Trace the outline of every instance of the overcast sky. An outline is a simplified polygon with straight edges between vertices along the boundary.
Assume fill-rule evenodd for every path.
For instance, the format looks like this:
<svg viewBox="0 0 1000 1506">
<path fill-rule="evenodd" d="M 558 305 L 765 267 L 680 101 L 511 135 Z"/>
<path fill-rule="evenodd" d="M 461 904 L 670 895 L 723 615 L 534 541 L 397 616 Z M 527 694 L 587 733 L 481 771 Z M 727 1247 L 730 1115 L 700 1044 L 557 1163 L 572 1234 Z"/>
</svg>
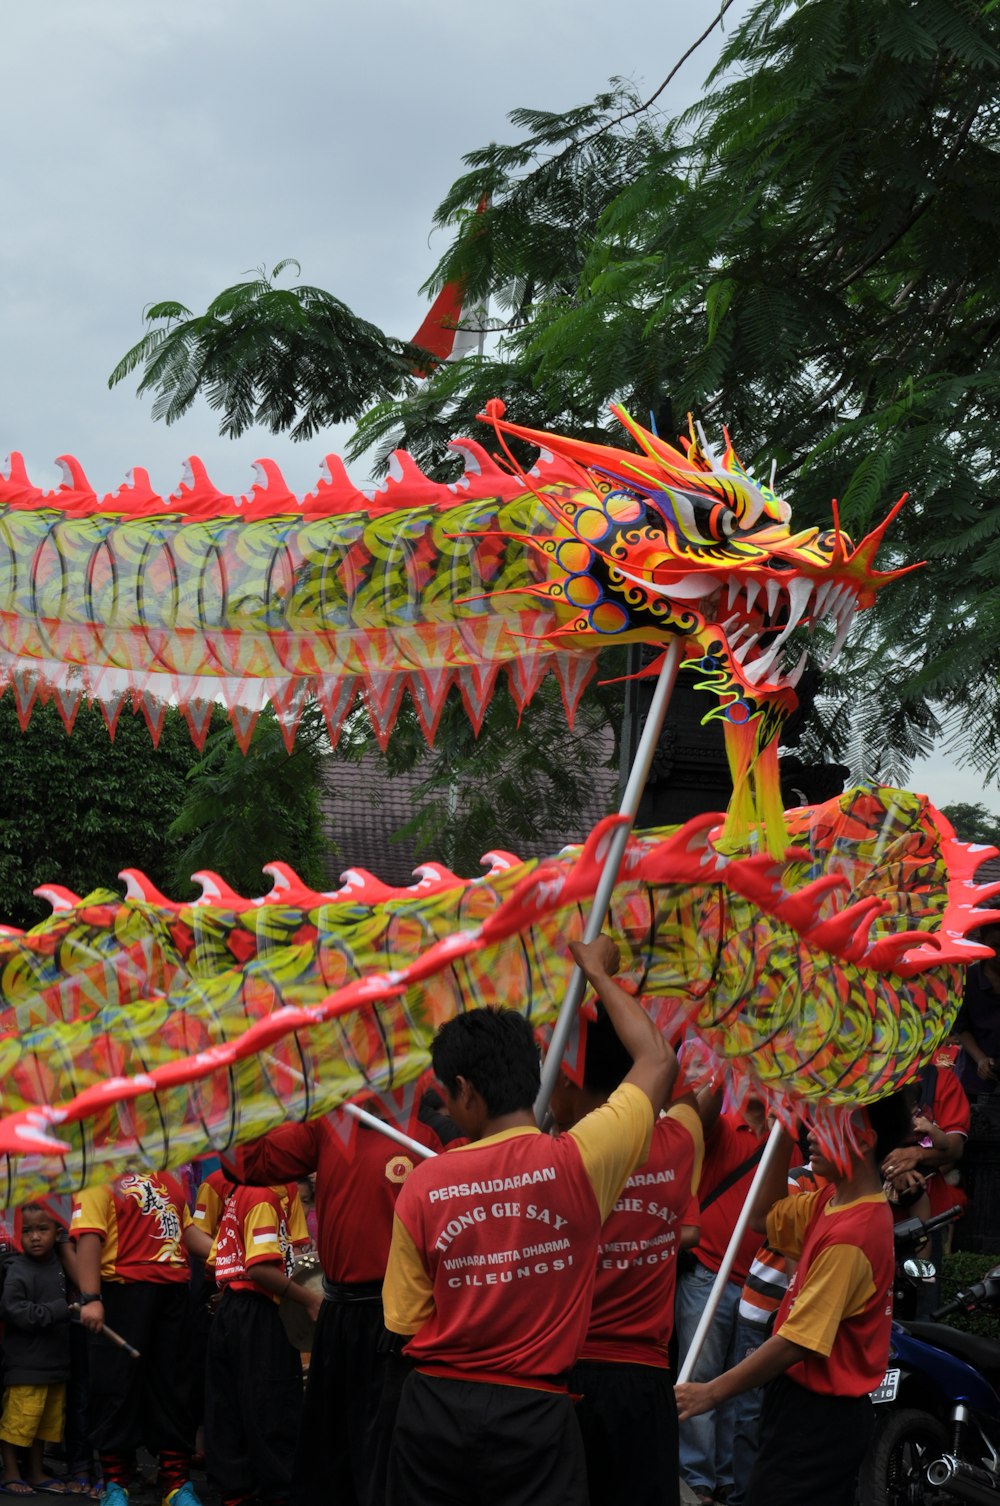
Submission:
<svg viewBox="0 0 1000 1506">
<path fill-rule="evenodd" d="M 143 332 L 142 309 L 151 302 L 174 297 L 195 311 L 248 270 L 294 256 L 305 280 L 321 285 L 394 335 L 411 337 L 427 308 L 419 290 L 446 244 L 429 233 L 434 208 L 463 168 L 463 153 L 512 135 L 506 116 L 519 105 L 558 110 L 590 100 L 612 75 L 627 76 L 650 94 L 719 10 L 718 0 L 636 0 L 617 8 L 601 0 L 509 0 L 495 8 L 455 0 L 381 0 L 378 5 L 322 0 L 172 0 L 169 5 L 122 0 L 44 0 L 4 7 L 0 131 L 3 195 L 0 456 L 19 449 L 38 485 L 59 484 L 55 456 L 75 454 L 98 493 L 115 489 L 133 465 L 144 465 L 161 493 L 176 490 L 185 456 L 199 454 L 222 491 L 248 492 L 255 458 L 272 455 L 300 494 L 315 484 L 325 452 L 343 449 L 343 433 L 300 445 L 255 432 L 234 443 L 219 439 L 214 416 L 203 406 L 169 429 L 150 419 L 150 401 L 136 399 L 134 381 L 108 392 L 107 374 Z M 978 798 L 1000 809 L 1000 796 L 937 759 L 910 781 L 939 801 Z M 694 100 L 721 44 L 719 30 L 685 66 L 660 102 L 671 113 Z M 727 22 L 748 8 L 737 0 Z"/>
</svg>

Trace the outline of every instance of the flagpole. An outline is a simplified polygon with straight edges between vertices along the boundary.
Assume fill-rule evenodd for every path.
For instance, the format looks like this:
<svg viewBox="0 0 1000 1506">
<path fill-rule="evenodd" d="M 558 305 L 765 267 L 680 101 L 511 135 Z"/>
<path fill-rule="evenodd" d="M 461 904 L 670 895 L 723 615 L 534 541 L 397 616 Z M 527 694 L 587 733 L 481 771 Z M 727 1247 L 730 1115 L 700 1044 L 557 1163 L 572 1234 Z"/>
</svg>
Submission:
<svg viewBox="0 0 1000 1506">
<path fill-rule="evenodd" d="M 776 1155 L 783 1133 L 781 1125 L 776 1121 L 771 1128 L 766 1146 L 757 1166 L 742 1208 L 691 1342 L 680 1368 L 677 1379 L 678 1384 L 690 1380 L 720 1302 L 741 1242 L 747 1229 L 756 1192 Z"/>
<path fill-rule="evenodd" d="M 679 668 L 682 650 L 680 637 L 674 637 L 667 647 L 619 811 L 629 822 L 614 829 L 584 932 L 584 941 L 594 940 L 602 931 L 629 837 L 648 778 Z M 541 1124 L 545 1118 L 579 1006 L 585 992 L 585 979 L 581 968 L 574 966 L 542 1067 L 540 1089 L 534 1106 L 536 1119 Z"/>
<path fill-rule="evenodd" d="M 345 1112 L 363 1124 L 377 1131 L 402 1146 L 425 1158 L 435 1157 L 437 1152 L 415 1140 L 385 1121 L 352 1103 L 346 1103 L 342 1106 Z"/>
</svg>

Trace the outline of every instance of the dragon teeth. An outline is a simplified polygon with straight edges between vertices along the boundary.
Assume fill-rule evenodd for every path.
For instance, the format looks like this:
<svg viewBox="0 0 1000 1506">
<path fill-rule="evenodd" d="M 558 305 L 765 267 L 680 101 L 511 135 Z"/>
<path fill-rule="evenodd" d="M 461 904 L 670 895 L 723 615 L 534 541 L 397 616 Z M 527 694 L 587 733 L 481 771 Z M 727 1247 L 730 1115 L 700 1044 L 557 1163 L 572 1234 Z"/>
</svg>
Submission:
<svg viewBox="0 0 1000 1506">
<path fill-rule="evenodd" d="M 761 682 L 774 662 L 780 650 L 780 644 L 776 643 L 751 665 L 744 669 L 744 677 L 748 684 L 755 686 Z"/>
<path fill-rule="evenodd" d="M 759 638 L 759 634 L 753 634 L 733 652 L 733 659 L 742 666 L 749 652 L 756 644 Z"/>
<path fill-rule="evenodd" d="M 785 678 L 785 684 L 791 688 L 795 688 L 799 683 L 805 667 L 808 655 L 808 650 L 803 650 L 801 655 L 795 666 Z"/>
<path fill-rule="evenodd" d="M 777 609 L 782 587 L 781 583 L 775 576 L 767 578 L 766 587 L 767 609 L 769 615 L 773 616 Z"/>
<path fill-rule="evenodd" d="M 745 584 L 746 598 L 746 609 L 748 613 L 752 610 L 759 594 L 760 590 L 760 583 L 752 577 L 748 577 Z"/>
<path fill-rule="evenodd" d="M 837 660 L 849 634 L 856 612 L 856 600 L 849 588 L 845 588 L 849 599 L 838 605 L 837 619 L 838 625 L 836 636 L 832 648 L 823 665 L 824 669 L 829 668 Z"/>
</svg>

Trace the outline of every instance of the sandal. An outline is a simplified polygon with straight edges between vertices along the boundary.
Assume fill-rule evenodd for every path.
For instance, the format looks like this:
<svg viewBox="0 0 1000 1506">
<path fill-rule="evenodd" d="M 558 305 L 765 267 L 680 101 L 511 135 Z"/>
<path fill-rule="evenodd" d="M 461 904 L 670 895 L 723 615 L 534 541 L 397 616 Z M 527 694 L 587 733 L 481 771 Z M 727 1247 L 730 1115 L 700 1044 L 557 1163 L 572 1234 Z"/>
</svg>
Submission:
<svg viewBox="0 0 1000 1506">
<path fill-rule="evenodd" d="M 58 1477 L 47 1477 L 38 1482 L 26 1482 L 36 1494 L 58 1496 L 62 1496 L 69 1493 L 66 1482 Z"/>
<path fill-rule="evenodd" d="M 20 1477 L 6 1480 L 0 1480 L 0 1493 L 6 1494 L 17 1497 L 35 1496 L 36 1492 L 34 1488 Z"/>
</svg>

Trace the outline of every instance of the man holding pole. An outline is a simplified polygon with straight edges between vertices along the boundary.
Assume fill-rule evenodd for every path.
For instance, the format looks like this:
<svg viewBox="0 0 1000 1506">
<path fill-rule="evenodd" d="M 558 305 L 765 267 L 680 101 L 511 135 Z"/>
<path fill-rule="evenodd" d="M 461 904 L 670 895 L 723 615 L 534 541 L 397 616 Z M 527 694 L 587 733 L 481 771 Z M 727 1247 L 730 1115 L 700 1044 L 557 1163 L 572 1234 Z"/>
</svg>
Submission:
<svg viewBox="0 0 1000 1506">
<path fill-rule="evenodd" d="M 444 1088 L 447 1110 L 470 1143 L 415 1169 L 399 1196 L 383 1296 L 387 1327 L 410 1338 L 405 1351 L 417 1367 L 405 1382 L 390 1459 L 389 1506 L 466 1506 L 470 1479 L 488 1470 L 495 1506 L 582 1506 L 588 1498 L 582 1444 L 566 1377 L 581 1347 L 590 1311 L 601 1225 L 614 1206 L 630 1173 L 646 1157 L 655 1118 L 668 1097 L 677 1069 L 672 1052 L 639 1004 L 614 983 L 618 952 L 609 937 L 570 947 L 633 1063 L 619 1089 L 566 1135 L 554 1139 L 539 1132 L 532 1108 L 539 1086 L 538 1052 L 528 1020 L 511 1010 L 479 1009 L 457 1017 L 441 1027 L 431 1052 L 435 1073 Z"/>
<path fill-rule="evenodd" d="M 675 1387 L 680 1418 L 695 1417 L 752 1387 L 768 1384 L 761 1419 L 759 1449 L 745 1498 L 748 1506 L 852 1506 L 858 1472 L 874 1426 L 869 1392 L 880 1383 L 888 1358 L 894 1261 L 891 1214 L 882 1192 L 881 1161 L 909 1132 L 909 1114 L 901 1094 L 896 1094 L 853 1115 L 858 1151 L 849 1150 L 845 1169 L 825 1157 L 811 1131 L 809 1137 L 811 1165 L 829 1184 L 817 1192 L 785 1196 L 788 1169 L 795 1142 L 785 1134 L 763 1176 L 751 1210 L 751 1224 L 776 1250 L 799 1263 L 777 1314 L 773 1337 L 732 1369 L 707 1383 L 685 1382 Z"/>
</svg>

